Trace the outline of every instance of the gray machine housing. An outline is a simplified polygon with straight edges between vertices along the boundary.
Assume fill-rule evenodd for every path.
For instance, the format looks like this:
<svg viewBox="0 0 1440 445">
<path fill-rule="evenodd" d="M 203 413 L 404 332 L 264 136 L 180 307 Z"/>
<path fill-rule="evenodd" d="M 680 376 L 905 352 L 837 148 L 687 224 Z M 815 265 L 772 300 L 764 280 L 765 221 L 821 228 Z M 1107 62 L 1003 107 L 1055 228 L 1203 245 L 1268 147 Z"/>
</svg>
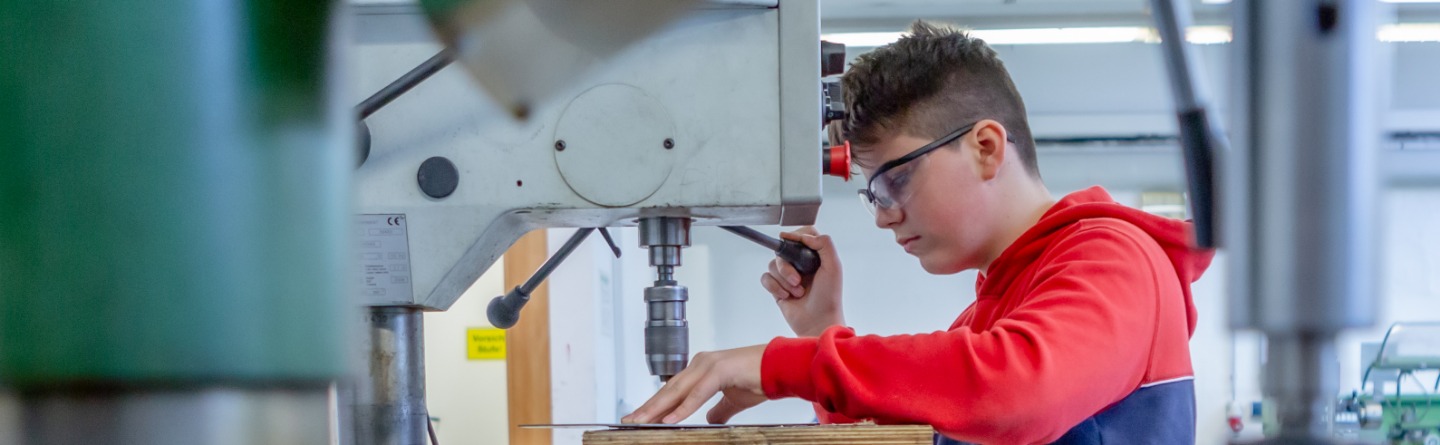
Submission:
<svg viewBox="0 0 1440 445">
<path fill-rule="evenodd" d="M 410 292 L 356 292 L 355 301 L 364 306 L 408 306 L 431 310 L 447 310 L 521 235 L 538 228 L 635 226 L 642 217 L 685 217 L 697 225 L 777 224 L 796 225 L 813 223 L 820 203 L 820 139 L 821 109 L 819 19 L 817 1 L 796 0 L 765 5 L 709 3 L 607 59 L 546 101 L 538 102 L 525 121 L 467 122 L 412 145 L 387 145 L 383 132 L 417 122 L 447 118 L 385 111 L 366 121 L 376 135 L 373 150 L 356 175 L 359 214 L 404 216 L 409 253 Z M 458 179 L 452 194 L 436 198 L 425 193 L 416 179 L 423 162 L 440 156 L 453 163 Z M 488 100 L 479 89 L 470 92 L 477 103 Z"/>
</svg>

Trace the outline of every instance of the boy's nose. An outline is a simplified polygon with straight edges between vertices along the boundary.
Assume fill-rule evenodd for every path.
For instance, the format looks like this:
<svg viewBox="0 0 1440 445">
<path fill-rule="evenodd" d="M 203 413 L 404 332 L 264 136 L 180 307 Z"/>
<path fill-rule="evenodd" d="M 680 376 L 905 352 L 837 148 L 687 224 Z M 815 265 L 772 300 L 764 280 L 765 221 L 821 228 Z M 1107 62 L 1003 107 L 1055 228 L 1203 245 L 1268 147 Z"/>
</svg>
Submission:
<svg viewBox="0 0 1440 445">
<path fill-rule="evenodd" d="M 897 207 L 889 209 L 876 207 L 874 213 L 876 226 L 883 229 L 887 229 L 903 221 L 904 213 Z"/>
</svg>

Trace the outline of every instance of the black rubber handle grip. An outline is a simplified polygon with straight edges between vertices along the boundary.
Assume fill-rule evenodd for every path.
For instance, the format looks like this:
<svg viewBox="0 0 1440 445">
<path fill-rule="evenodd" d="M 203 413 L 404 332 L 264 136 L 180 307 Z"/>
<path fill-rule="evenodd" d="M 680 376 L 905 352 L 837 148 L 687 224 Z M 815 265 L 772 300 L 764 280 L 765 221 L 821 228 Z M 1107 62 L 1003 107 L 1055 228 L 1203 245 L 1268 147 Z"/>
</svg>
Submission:
<svg viewBox="0 0 1440 445">
<path fill-rule="evenodd" d="M 795 267 L 798 272 L 807 277 L 812 276 L 817 272 L 820 266 L 820 257 L 816 251 L 799 242 L 790 240 L 781 240 L 779 247 L 775 250 L 777 256 L 785 260 Z"/>
<path fill-rule="evenodd" d="M 503 329 L 508 329 L 516 324 L 520 316 L 520 312 L 529 300 L 529 294 L 518 286 L 505 295 L 496 297 L 487 305 L 487 318 L 493 326 Z"/>
<path fill-rule="evenodd" d="M 774 251 L 777 256 L 785 260 L 797 269 L 805 277 L 813 276 L 820 267 L 820 258 L 817 252 L 797 241 L 778 239 L 764 234 L 745 226 L 720 226 L 725 230 L 752 241 Z"/>
</svg>

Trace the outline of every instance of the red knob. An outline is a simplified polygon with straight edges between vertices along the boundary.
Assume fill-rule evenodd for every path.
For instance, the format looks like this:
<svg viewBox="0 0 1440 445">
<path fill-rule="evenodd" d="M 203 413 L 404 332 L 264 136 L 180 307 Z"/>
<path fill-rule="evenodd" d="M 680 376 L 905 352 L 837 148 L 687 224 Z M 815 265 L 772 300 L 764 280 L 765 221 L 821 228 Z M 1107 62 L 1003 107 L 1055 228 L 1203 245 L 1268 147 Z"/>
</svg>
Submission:
<svg viewBox="0 0 1440 445">
<path fill-rule="evenodd" d="M 843 143 L 844 144 L 831 146 L 823 150 L 823 160 L 822 165 L 824 174 L 840 177 L 847 181 L 851 178 L 851 173 L 850 169 L 851 163 L 850 144 L 848 140 Z"/>
</svg>

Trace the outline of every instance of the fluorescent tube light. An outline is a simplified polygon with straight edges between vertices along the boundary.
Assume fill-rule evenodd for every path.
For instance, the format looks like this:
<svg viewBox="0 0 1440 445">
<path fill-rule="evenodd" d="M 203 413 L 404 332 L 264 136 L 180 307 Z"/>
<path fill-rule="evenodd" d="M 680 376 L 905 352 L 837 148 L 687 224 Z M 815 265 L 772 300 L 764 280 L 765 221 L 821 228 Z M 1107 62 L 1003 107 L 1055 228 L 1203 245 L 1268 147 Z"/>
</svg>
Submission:
<svg viewBox="0 0 1440 445">
<path fill-rule="evenodd" d="M 1377 33 L 1379 40 L 1386 42 L 1440 42 L 1440 23 L 1402 23 L 1381 25 Z"/>
<path fill-rule="evenodd" d="M 969 30 L 970 35 L 981 39 L 992 45 L 1119 43 L 1136 42 L 1157 43 L 1161 40 L 1153 28 L 1141 27 L 1079 27 L 1075 28 L 1050 28 Z M 1440 23 L 1403 23 L 1380 25 L 1376 37 L 1383 42 L 1440 42 Z M 904 34 L 899 32 L 862 32 L 858 33 L 838 33 L 822 35 L 822 39 L 843 44 L 852 47 L 877 47 L 892 43 Z M 1187 42 L 1198 44 L 1218 44 L 1232 41 L 1232 30 L 1226 26 L 1191 26 L 1186 33 Z"/>
</svg>

